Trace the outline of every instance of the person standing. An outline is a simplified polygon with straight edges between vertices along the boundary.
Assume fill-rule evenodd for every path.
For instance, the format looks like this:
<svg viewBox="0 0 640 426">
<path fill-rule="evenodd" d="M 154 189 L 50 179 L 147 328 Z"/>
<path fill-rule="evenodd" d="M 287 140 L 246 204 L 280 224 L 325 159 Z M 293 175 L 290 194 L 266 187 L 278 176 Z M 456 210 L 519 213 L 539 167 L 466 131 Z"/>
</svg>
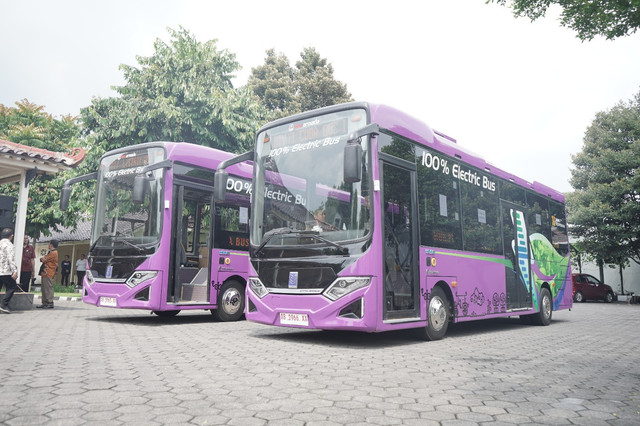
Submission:
<svg viewBox="0 0 640 426">
<path fill-rule="evenodd" d="M 29 244 L 29 236 L 24 236 L 23 248 L 21 265 L 20 280 L 20 285 L 21 289 L 25 292 L 29 292 L 35 266 L 35 250 L 33 246 Z"/>
<path fill-rule="evenodd" d="M 3 313 L 10 314 L 11 312 L 8 306 L 17 286 L 16 280 L 18 272 L 17 265 L 15 261 L 15 255 L 14 246 L 12 242 L 13 236 L 13 230 L 10 228 L 3 228 L 0 232 L 0 288 L 4 287 L 6 288 L 4 296 L 0 302 L 0 312 Z"/>
<path fill-rule="evenodd" d="M 62 261 L 61 266 L 61 285 L 66 286 L 70 285 L 69 284 L 69 277 L 71 273 L 71 270 L 72 266 L 69 255 L 65 255 L 65 259 Z"/>
<path fill-rule="evenodd" d="M 87 265 L 87 261 L 85 255 L 86 254 L 81 254 L 79 259 L 76 262 L 77 286 L 81 288 L 83 285 L 83 281 L 86 271 Z"/>
<path fill-rule="evenodd" d="M 40 305 L 36 308 L 49 309 L 54 309 L 53 299 L 54 301 L 54 278 L 58 263 L 58 254 L 57 250 L 58 244 L 58 240 L 51 240 L 49 244 L 49 254 L 39 259 L 44 265 L 44 269 L 41 273 L 42 279 L 42 305 Z"/>
</svg>

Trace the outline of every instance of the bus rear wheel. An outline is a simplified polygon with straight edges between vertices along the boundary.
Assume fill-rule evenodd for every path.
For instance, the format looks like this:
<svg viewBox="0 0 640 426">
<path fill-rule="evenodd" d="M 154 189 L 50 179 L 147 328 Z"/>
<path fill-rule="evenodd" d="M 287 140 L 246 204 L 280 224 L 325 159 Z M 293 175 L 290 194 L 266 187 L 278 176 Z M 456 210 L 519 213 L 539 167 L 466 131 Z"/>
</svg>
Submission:
<svg viewBox="0 0 640 426">
<path fill-rule="evenodd" d="M 540 294 L 539 307 L 541 308 L 537 314 L 533 314 L 532 318 L 534 325 L 547 326 L 551 323 L 552 315 L 552 305 L 551 294 L 547 288 L 542 288 Z"/>
<path fill-rule="evenodd" d="M 154 314 L 160 317 L 173 317 L 177 315 L 180 311 L 181 310 L 170 310 L 166 311 L 153 311 Z"/>
<path fill-rule="evenodd" d="M 424 331 L 424 336 L 427 340 L 432 341 L 439 340 L 443 338 L 447 332 L 450 314 L 448 300 L 444 291 L 439 287 L 434 287 L 431 292 L 429 299 L 427 311 L 427 325 Z"/>
<path fill-rule="evenodd" d="M 211 311 L 215 319 L 225 322 L 240 320 L 244 313 L 245 301 L 245 289 L 243 285 L 237 281 L 233 280 L 225 283 L 221 288 L 218 294 L 218 305 L 217 309 Z"/>
</svg>

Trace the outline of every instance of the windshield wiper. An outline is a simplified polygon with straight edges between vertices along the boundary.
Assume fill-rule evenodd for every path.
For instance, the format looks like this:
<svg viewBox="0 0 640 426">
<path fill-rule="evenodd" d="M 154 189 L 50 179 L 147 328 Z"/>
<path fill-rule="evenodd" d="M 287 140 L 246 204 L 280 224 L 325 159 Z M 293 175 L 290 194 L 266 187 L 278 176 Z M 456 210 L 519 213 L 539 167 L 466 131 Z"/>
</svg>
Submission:
<svg viewBox="0 0 640 426">
<path fill-rule="evenodd" d="M 264 241 L 259 245 L 254 254 L 257 256 L 264 248 L 269 241 L 275 236 L 280 235 L 294 234 L 296 236 L 310 237 L 340 249 L 341 254 L 348 254 L 348 249 L 340 244 L 323 237 L 319 235 L 318 231 L 311 230 L 295 231 L 289 228 L 284 228 L 277 228 L 270 231 L 264 234 Z"/>
<path fill-rule="evenodd" d="M 282 228 L 278 228 L 271 230 L 267 232 L 263 235 L 264 240 L 258 247 L 255 252 L 255 255 L 258 255 L 272 238 L 277 235 L 283 235 L 292 233 L 294 231 L 287 227 Z"/>
<path fill-rule="evenodd" d="M 340 249 L 342 253 L 341 254 L 348 254 L 348 249 L 340 244 L 319 235 L 319 231 L 307 230 L 305 231 L 298 231 L 296 235 L 307 236 L 312 238 L 323 242 L 333 246 Z"/>
<path fill-rule="evenodd" d="M 120 240 L 115 240 L 115 242 L 123 243 L 123 244 L 128 246 L 137 250 L 138 253 L 142 253 L 143 251 L 143 249 L 132 243 L 126 240 L 122 239 Z"/>
</svg>

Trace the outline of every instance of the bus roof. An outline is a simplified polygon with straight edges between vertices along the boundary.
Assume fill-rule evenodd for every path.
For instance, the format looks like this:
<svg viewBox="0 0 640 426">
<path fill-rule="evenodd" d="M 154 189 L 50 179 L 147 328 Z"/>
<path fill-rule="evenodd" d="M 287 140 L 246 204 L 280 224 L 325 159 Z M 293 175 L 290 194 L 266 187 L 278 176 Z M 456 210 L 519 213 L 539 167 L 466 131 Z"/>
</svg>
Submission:
<svg viewBox="0 0 640 426">
<path fill-rule="evenodd" d="M 487 162 L 479 155 L 460 146 L 456 140 L 442 133 L 435 131 L 423 122 L 399 110 L 385 105 L 361 103 L 364 107 L 368 106 L 371 122 L 400 135 L 414 140 L 464 162 L 479 169 L 561 202 L 566 200 L 562 193 L 536 181 L 532 183 L 518 177 Z"/>
</svg>

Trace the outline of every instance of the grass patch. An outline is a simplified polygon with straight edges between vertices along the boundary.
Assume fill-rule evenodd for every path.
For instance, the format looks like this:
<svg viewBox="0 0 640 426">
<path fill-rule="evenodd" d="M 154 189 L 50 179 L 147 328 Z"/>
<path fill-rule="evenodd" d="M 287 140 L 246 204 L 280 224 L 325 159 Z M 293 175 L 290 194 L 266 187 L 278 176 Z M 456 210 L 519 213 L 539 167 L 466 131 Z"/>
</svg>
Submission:
<svg viewBox="0 0 640 426">
<path fill-rule="evenodd" d="M 54 285 L 54 297 L 82 297 L 82 292 L 74 292 L 73 287 L 69 286 Z M 41 291 L 31 291 L 35 295 L 42 295 Z"/>
</svg>

